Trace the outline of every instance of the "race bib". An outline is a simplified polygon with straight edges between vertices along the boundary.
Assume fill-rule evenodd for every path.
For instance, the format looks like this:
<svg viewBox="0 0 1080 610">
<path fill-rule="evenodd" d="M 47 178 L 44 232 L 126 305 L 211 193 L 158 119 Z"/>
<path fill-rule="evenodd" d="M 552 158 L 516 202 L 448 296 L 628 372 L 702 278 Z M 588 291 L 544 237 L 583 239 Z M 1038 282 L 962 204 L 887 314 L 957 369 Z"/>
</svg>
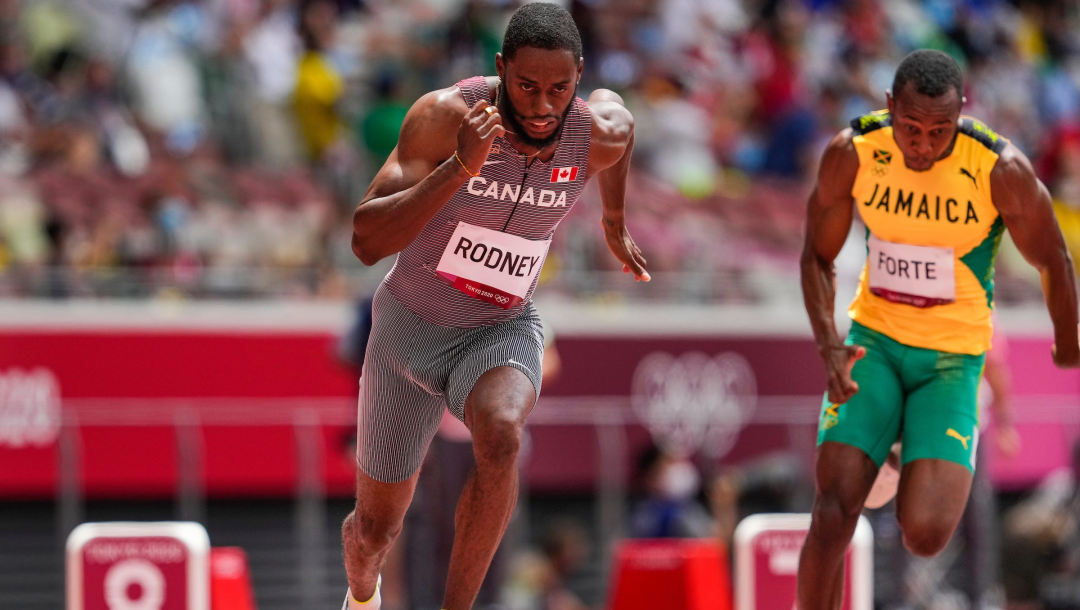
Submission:
<svg viewBox="0 0 1080 610">
<path fill-rule="evenodd" d="M 459 222 L 442 255 L 436 271 L 439 276 L 461 292 L 506 309 L 511 309 L 523 301 L 543 265 L 551 240 L 535 241 L 497 231 Z"/>
<path fill-rule="evenodd" d="M 927 307 L 955 302 L 955 293 L 954 252 L 952 248 L 921 246 L 888 242 L 871 235 L 868 240 L 869 252 L 868 269 L 870 290 L 874 294 L 889 301 L 907 304 L 917 307 Z"/>
</svg>

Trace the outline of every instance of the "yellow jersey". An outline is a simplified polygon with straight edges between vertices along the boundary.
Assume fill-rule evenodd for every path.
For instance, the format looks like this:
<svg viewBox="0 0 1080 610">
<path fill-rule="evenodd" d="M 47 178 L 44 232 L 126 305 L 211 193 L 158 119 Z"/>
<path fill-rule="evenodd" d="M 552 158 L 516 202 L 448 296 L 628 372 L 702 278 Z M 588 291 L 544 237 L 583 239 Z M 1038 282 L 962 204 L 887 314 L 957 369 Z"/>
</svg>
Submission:
<svg viewBox="0 0 1080 610">
<path fill-rule="evenodd" d="M 889 112 L 880 110 L 852 121 L 853 141 L 860 162 L 851 195 L 867 230 L 867 260 L 860 277 L 858 290 L 849 310 L 850 318 L 905 345 L 955 353 L 978 355 L 990 349 L 992 330 L 991 317 L 994 295 L 994 265 L 1004 227 L 991 196 L 990 174 L 1007 141 L 977 120 L 962 116 L 953 152 L 922 173 L 908 169 L 894 138 Z"/>
</svg>

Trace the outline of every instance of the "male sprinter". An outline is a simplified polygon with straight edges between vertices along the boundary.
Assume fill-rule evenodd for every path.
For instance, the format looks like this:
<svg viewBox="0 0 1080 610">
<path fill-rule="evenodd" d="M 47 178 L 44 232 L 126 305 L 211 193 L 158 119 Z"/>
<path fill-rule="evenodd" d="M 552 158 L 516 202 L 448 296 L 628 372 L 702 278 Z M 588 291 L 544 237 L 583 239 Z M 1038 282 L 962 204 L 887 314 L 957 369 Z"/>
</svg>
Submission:
<svg viewBox="0 0 1080 610">
<path fill-rule="evenodd" d="M 586 102 L 574 96 L 583 67 L 580 35 L 569 13 L 555 4 L 531 3 L 514 12 L 495 62 L 499 77 L 474 77 L 421 97 L 408 112 L 397 145 L 354 213 L 353 251 L 367 265 L 398 252 L 397 262 L 373 297 L 373 325 L 363 370 L 359 400 L 359 439 L 356 507 L 343 524 L 344 554 L 350 589 L 345 606 L 355 609 L 377 610 L 379 571 L 399 531 L 416 484 L 419 465 L 447 407 L 472 433 L 476 466 L 456 508 L 456 530 L 443 606 L 448 610 L 470 609 L 518 497 L 516 464 L 525 420 L 540 392 L 543 331 L 531 298 L 555 228 L 580 196 L 587 178 L 598 175 L 603 206 L 603 225 L 608 248 L 638 280 L 649 281 L 644 259 L 624 225 L 624 190 L 633 144 L 633 119 L 616 93 L 598 89 Z"/>
<path fill-rule="evenodd" d="M 961 70 L 949 56 L 935 51 L 915 51 L 897 69 L 886 110 L 861 117 L 832 140 L 823 155 L 818 182 L 809 202 L 807 235 L 801 264 L 804 301 L 828 375 L 828 390 L 821 414 L 816 470 L 817 490 L 811 527 L 801 554 L 798 582 L 799 610 L 835 610 L 841 605 L 844 554 L 877 473 L 895 441 L 903 437 L 897 514 L 906 548 L 919 556 L 933 556 L 944 548 L 961 517 L 969 494 L 978 435 L 976 402 L 984 355 L 990 346 L 994 263 L 1002 232 L 1007 227 L 1021 253 L 1041 273 L 1046 301 L 1055 330 L 1054 363 L 1063 368 L 1080 366 L 1077 301 L 1072 264 L 1052 212 L 1050 195 L 1034 174 L 1029 160 L 1014 146 L 981 123 L 959 114 L 964 100 Z M 851 227 L 853 202 L 867 227 L 868 259 L 849 313 L 854 322 L 845 343 L 839 340 L 834 323 L 834 261 Z"/>
</svg>

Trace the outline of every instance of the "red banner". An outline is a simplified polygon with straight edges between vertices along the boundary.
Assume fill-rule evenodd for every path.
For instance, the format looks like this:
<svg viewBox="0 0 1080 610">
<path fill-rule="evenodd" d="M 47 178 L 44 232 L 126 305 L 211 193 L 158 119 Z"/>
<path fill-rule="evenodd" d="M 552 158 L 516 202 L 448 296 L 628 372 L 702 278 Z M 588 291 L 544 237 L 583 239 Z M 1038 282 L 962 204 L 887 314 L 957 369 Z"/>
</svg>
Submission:
<svg viewBox="0 0 1080 610">
<path fill-rule="evenodd" d="M 357 377 L 334 359 L 334 337 L 328 333 L 170 332 L 120 330 L 113 332 L 20 332 L 0 331 L 0 388 L 19 386 L 16 395 L 0 401 L 0 465 L 0 497 L 51 497 L 57 489 L 61 449 L 60 404 L 84 490 L 89 497 L 169 497 L 176 493 L 181 465 L 181 439 L 186 426 L 194 426 L 194 465 L 210 496 L 291 495 L 298 486 L 296 409 L 316 414 L 324 485 L 329 493 L 346 496 L 352 493 L 355 475 L 352 458 Z"/>
<path fill-rule="evenodd" d="M 174 497 L 184 472 L 210 496 L 292 496 L 301 482 L 300 464 L 316 464 L 324 490 L 332 496 L 349 497 L 354 485 L 356 374 L 335 359 L 335 335 L 324 328 L 291 331 L 242 328 L 125 328 L 104 329 L 0 328 L 0 498 L 48 498 L 57 493 L 62 462 L 74 472 L 88 497 Z M 601 466 L 598 424 L 613 416 L 624 422 L 626 473 L 650 438 L 679 443 L 732 463 L 777 451 L 797 451 L 812 457 L 818 400 L 824 387 L 824 371 L 810 337 L 588 335 L 578 332 L 559 334 L 556 344 L 562 363 L 560 376 L 546 384 L 532 419 L 528 482 L 535 490 L 593 490 Z M 1008 352 L 1014 371 L 1023 451 L 1018 459 L 993 463 L 997 482 L 1011 486 L 1031 485 L 1053 468 L 1067 464 L 1072 438 L 1061 421 L 1050 416 L 1025 422 L 1024 403 L 1043 395 L 1077 396 L 1079 373 L 1054 369 L 1047 338 L 1015 338 Z"/>
</svg>

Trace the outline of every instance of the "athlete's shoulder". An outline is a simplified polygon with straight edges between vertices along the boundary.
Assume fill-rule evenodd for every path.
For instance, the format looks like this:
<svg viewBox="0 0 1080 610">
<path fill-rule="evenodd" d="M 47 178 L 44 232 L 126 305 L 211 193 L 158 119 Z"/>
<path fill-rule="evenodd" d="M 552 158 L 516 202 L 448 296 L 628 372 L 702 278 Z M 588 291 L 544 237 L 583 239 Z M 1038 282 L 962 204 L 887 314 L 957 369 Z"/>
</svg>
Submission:
<svg viewBox="0 0 1080 610">
<path fill-rule="evenodd" d="M 427 122 L 441 123 L 447 121 L 454 121 L 455 125 L 468 113 L 469 107 L 462 94 L 460 85 L 448 87 L 432 91 L 420 97 L 412 106 L 405 120 L 419 120 Z"/>
<path fill-rule="evenodd" d="M 971 138 L 978 142 L 994 153 L 1000 155 L 1008 148 L 1009 140 L 999 135 L 984 123 L 970 116 L 961 116 L 958 129 L 959 133 Z"/>
<path fill-rule="evenodd" d="M 599 140 L 605 143 L 626 143 L 633 131 L 634 125 L 634 119 L 631 112 L 626 108 L 624 100 L 616 92 L 605 89 L 597 89 L 591 93 L 585 106 L 592 120 L 592 132 L 594 141 Z"/>
<path fill-rule="evenodd" d="M 827 165 L 853 163 L 858 166 L 858 153 L 855 147 L 854 140 L 858 133 L 854 128 L 850 127 L 842 130 L 831 139 L 826 146 L 822 156 L 822 164 Z"/>
<path fill-rule="evenodd" d="M 883 128 L 891 126 L 891 117 L 888 110 L 878 110 L 853 119 L 850 124 L 850 128 L 853 136 L 858 135 L 865 135 Z"/>
<path fill-rule="evenodd" d="M 588 101 L 583 104 L 591 120 L 588 176 L 612 167 L 622 159 L 633 138 L 634 130 L 634 119 L 621 97 L 615 92 L 604 89 L 597 89 L 590 96 Z"/>
<path fill-rule="evenodd" d="M 827 145 L 823 153 L 818 171 L 818 189 L 827 192 L 850 192 L 858 173 L 860 164 L 858 153 L 854 144 L 856 133 L 853 128 L 846 128 L 834 136 Z"/>
<path fill-rule="evenodd" d="M 990 174 L 992 192 L 1011 191 L 1017 188 L 1022 187 L 1037 180 L 1037 175 L 1033 165 L 1028 157 L 1016 146 L 1002 137 L 998 152 L 998 158 Z M 995 196 L 995 202 L 999 199 Z"/>
<path fill-rule="evenodd" d="M 414 102 L 403 121 L 398 142 L 399 157 L 436 160 L 440 161 L 453 154 L 456 133 L 469 109 L 457 85 L 456 85 L 427 93 Z"/>
<path fill-rule="evenodd" d="M 1041 205 L 1050 205 L 1050 195 L 1039 179 L 1031 162 L 1025 154 L 1011 142 L 1007 142 L 1003 147 L 990 174 L 990 188 L 993 204 L 1008 223 L 1010 218 Z"/>
</svg>

